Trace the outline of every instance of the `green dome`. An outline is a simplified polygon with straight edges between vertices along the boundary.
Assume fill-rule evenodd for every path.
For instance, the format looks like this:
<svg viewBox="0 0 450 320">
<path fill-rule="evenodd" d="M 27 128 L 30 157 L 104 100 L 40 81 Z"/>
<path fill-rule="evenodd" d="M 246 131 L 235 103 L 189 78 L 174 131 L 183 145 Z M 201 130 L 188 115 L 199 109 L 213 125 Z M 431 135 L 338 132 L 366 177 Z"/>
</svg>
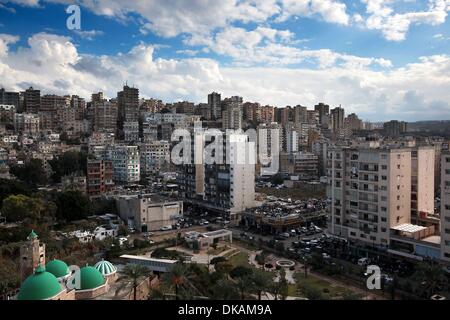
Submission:
<svg viewBox="0 0 450 320">
<path fill-rule="evenodd" d="M 49 272 L 55 276 L 55 277 L 59 278 L 67 276 L 70 272 L 68 267 L 66 263 L 60 260 L 55 259 L 47 263 L 45 268 L 47 272 Z"/>
<path fill-rule="evenodd" d="M 108 261 L 103 260 L 98 262 L 97 262 L 94 267 L 104 276 L 114 273 L 117 271 L 117 268 L 112 264 Z"/>
<path fill-rule="evenodd" d="M 38 266 L 35 271 L 35 273 L 27 278 L 22 285 L 19 292 L 18 300 L 46 300 L 51 298 L 59 294 L 62 290 L 61 286 L 56 278 L 52 273 L 46 272 L 44 267 Z"/>
<path fill-rule="evenodd" d="M 80 274 L 81 290 L 85 290 L 94 289 L 101 286 L 105 283 L 105 281 L 101 273 L 95 268 L 91 266 L 86 266 L 82 268 L 79 270 Z"/>
</svg>

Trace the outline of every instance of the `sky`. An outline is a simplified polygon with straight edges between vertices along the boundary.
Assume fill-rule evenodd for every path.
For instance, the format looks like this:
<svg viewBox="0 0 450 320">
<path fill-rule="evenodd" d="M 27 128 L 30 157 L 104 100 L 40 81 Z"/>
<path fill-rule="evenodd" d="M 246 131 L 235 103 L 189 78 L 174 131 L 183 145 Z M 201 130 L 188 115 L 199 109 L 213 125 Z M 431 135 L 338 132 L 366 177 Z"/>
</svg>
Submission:
<svg viewBox="0 0 450 320">
<path fill-rule="evenodd" d="M 45 93 L 77 94 L 88 99 L 93 92 L 103 91 L 110 98 L 115 97 L 125 83 L 139 87 L 141 97 L 161 99 L 165 102 L 188 100 L 198 103 L 207 101 L 207 94 L 214 91 L 222 93 L 223 97 L 235 95 L 243 96 L 244 100 L 281 107 L 300 104 L 311 108 L 320 101 L 335 107 L 341 105 L 349 113 L 354 112 L 366 121 L 384 121 L 394 119 L 409 121 L 426 120 L 450 120 L 450 0 L 174 0 L 0 0 L 0 86 L 8 90 L 22 90 L 32 86 Z M 69 30 L 66 21 L 72 15 L 65 10 L 74 3 L 80 7 L 80 30 Z"/>
</svg>

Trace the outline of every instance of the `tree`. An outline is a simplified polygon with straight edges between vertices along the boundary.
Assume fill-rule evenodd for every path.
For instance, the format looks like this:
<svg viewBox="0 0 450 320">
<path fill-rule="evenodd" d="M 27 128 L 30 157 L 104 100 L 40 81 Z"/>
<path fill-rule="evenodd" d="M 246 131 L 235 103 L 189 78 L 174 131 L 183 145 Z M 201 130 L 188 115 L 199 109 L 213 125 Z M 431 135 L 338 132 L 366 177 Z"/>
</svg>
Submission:
<svg viewBox="0 0 450 320">
<path fill-rule="evenodd" d="M 52 177 L 53 181 L 57 182 L 61 181 L 62 176 L 68 175 L 74 173 L 81 172 L 86 175 L 87 165 L 87 154 L 84 152 L 71 151 L 67 151 L 61 155 L 49 161 L 49 165 L 51 166 L 53 172 Z"/>
<path fill-rule="evenodd" d="M 216 300 L 237 300 L 239 297 L 239 293 L 236 287 L 235 283 L 225 278 L 219 280 L 213 285 L 211 290 L 212 292 L 212 298 Z"/>
<path fill-rule="evenodd" d="M 252 275 L 244 275 L 235 279 L 236 286 L 239 291 L 241 300 L 245 300 L 246 293 L 253 290 L 253 282 L 251 276 Z"/>
<path fill-rule="evenodd" d="M 279 294 L 283 300 L 287 297 L 288 293 L 288 284 L 285 276 L 286 276 L 284 269 L 281 269 L 278 273 L 278 281 L 274 282 L 272 282 L 272 284 L 269 288 L 270 292 L 274 294 L 275 298 L 275 300 L 279 300 L 278 299 Z"/>
<path fill-rule="evenodd" d="M 23 183 L 22 181 L 6 179 L 0 179 L 0 203 L 2 203 L 4 199 L 11 195 L 15 195 L 20 194 L 28 196 L 32 195 L 31 194 L 32 190 Z"/>
<path fill-rule="evenodd" d="M 56 198 L 56 202 L 58 209 L 57 213 L 59 218 L 69 221 L 79 220 L 84 218 L 91 214 L 91 203 L 88 197 L 79 191 L 66 191 L 57 193 Z"/>
<path fill-rule="evenodd" d="M 12 195 L 3 200 L 2 207 L 2 212 L 8 221 L 14 221 L 12 222 L 27 220 L 33 221 L 37 221 L 41 219 L 41 215 L 45 208 L 44 202 L 39 198 L 34 198 L 23 195 Z"/>
<path fill-rule="evenodd" d="M 169 273 L 166 273 L 164 278 L 169 285 L 174 287 L 175 293 L 175 299 L 178 300 L 179 298 L 179 292 L 180 288 L 184 283 L 186 280 L 186 275 L 187 271 L 184 265 L 180 263 L 177 263 L 172 269 Z"/>
<path fill-rule="evenodd" d="M 429 298 L 435 294 L 438 287 L 442 286 L 442 284 L 446 282 L 446 279 L 441 266 L 438 264 L 430 263 L 421 263 L 417 266 L 416 270 L 412 277 L 417 280 L 421 285 L 419 291 L 421 295 L 426 295 L 426 298 Z"/>
<path fill-rule="evenodd" d="M 258 300 L 261 300 L 261 296 L 263 291 L 267 290 L 268 286 L 268 283 L 272 280 L 267 273 L 260 270 L 256 270 L 251 277 L 252 285 L 253 283 L 253 288 L 256 292 L 258 296 Z"/>
<path fill-rule="evenodd" d="M 133 281 L 133 300 L 137 300 L 137 290 L 138 282 L 139 278 L 140 278 L 147 275 L 148 274 L 148 270 L 144 267 L 140 265 L 126 265 L 123 271 L 124 275 L 129 278 Z"/>
<path fill-rule="evenodd" d="M 238 266 L 231 270 L 230 275 L 233 278 L 239 278 L 247 276 L 250 276 L 253 272 L 253 270 L 251 268 L 243 266 Z"/>
<path fill-rule="evenodd" d="M 45 185 L 47 182 L 47 177 L 44 169 L 42 160 L 38 159 L 32 159 L 28 161 L 23 165 L 15 165 L 10 167 L 10 172 L 20 180 L 33 187 L 34 188 L 39 185 Z"/>
<path fill-rule="evenodd" d="M 215 265 L 221 262 L 224 262 L 228 260 L 226 258 L 221 256 L 216 256 L 218 257 L 213 257 L 215 258 L 211 259 L 210 264 Z"/>
</svg>

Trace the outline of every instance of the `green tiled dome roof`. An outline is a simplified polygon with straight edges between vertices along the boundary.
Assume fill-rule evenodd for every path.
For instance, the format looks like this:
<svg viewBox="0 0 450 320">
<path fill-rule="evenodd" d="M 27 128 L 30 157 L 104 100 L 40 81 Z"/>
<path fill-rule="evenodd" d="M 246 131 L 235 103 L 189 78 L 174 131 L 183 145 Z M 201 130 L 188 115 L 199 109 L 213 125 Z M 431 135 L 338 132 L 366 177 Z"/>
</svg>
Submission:
<svg viewBox="0 0 450 320">
<path fill-rule="evenodd" d="M 85 290 L 94 289 L 98 287 L 104 285 L 105 281 L 101 273 L 95 268 L 91 266 L 86 266 L 80 269 L 80 274 L 81 290 Z"/>
<path fill-rule="evenodd" d="M 46 264 L 46 271 L 51 273 L 56 277 L 58 278 L 67 276 L 70 272 L 68 267 L 66 263 L 60 260 L 55 259 L 51 261 Z"/>
<path fill-rule="evenodd" d="M 36 269 L 34 274 L 30 276 L 25 280 L 20 289 L 18 297 L 18 300 L 46 300 L 51 298 L 59 294 L 62 290 L 61 286 L 58 281 L 56 277 L 52 274 L 45 271 L 45 268 L 39 265 Z"/>
<path fill-rule="evenodd" d="M 94 267 L 104 276 L 111 274 L 117 271 L 117 268 L 112 264 L 108 261 L 103 260 L 98 262 L 97 262 Z"/>
</svg>

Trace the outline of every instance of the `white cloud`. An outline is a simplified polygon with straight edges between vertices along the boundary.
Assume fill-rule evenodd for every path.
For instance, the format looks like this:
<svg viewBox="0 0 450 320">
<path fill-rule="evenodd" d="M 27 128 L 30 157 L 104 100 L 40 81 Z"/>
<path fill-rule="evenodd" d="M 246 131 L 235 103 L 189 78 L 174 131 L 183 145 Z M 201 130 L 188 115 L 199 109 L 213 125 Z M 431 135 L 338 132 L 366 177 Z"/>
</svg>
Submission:
<svg viewBox="0 0 450 320">
<path fill-rule="evenodd" d="M 231 57 L 235 65 L 248 66 L 266 64 L 271 66 L 280 65 L 291 65 L 306 62 L 310 63 L 321 68 L 325 68 L 337 65 L 341 65 L 354 68 L 363 68 L 372 65 L 378 65 L 382 67 L 392 67 L 391 62 L 385 59 L 359 57 L 335 52 L 328 49 L 313 50 L 305 49 L 295 46 L 300 42 L 294 39 L 294 34 L 287 30 L 280 30 L 264 27 L 258 27 L 253 30 L 248 31 L 244 28 L 230 27 L 218 33 L 213 37 L 207 38 L 203 43 L 212 51 L 220 55 Z M 189 43 L 193 39 L 189 39 L 185 42 Z M 203 42 L 197 42 L 198 45 Z"/>
<path fill-rule="evenodd" d="M 74 33 L 78 35 L 80 37 L 91 41 L 95 39 L 97 37 L 104 35 L 104 32 L 100 30 L 74 30 Z"/>
<path fill-rule="evenodd" d="M 398 13 L 392 8 L 393 0 L 361 0 L 366 6 L 366 11 L 368 15 L 366 22 L 366 26 L 368 29 L 379 30 L 388 41 L 401 41 L 405 39 L 407 33 L 412 25 L 417 24 L 426 24 L 434 26 L 444 23 L 448 14 L 447 13 L 450 9 L 450 0 L 430 0 L 427 8 L 423 11 L 415 11 L 400 13 Z"/>
<path fill-rule="evenodd" d="M 38 0 L 0 0 L 0 3 L 7 3 L 5 4 L 11 3 L 20 5 L 24 6 L 33 7 L 38 7 L 40 1 Z"/>
<path fill-rule="evenodd" d="M 334 0 L 282 0 L 282 13 L 278 20 L 283 21 L 292 16 L 304 16 L 309 17 L 317 15 L 327 22 L 345 25 L 349 25 L 350 18 L 346 11 L 346 5 L 340 1 Z"/>
<path fill-rule="evenodd" d="M 188 99 L 197 102 L 204 102 L 208 93 L 214 90 L 222 92 L 224 96 L 240 94 L 247 100 L 280 106 L 300 104 L 311 106 L 320 101 L 335 105 L 342 104 L 348 112 L 356 112 L 366 119 L 379 120 L 392 118 L 425 119 L 433 118 L 448 119 L 450 112 L 450 97 L 447 92 L 450 85 L 450 55 L 440 55 L 422 58 L 417 62 L 400 68 L 373 70 L 361 67 L 369 62 L 363 58 L 341 55 L 336 58 L 333 52 L 320 51 L 324 68 L 318 70 L 277 67 L 221 67 L 215 60 L 194 58 L 180 59 L 154 58 L 154 47 L 143 44 L 138 45 L 128 52 L 112 55 L 97 56 L 80 54 L 69 38 L 39 32 L 28 40 L 28 46 L 13 51 L 8 49 L 8 44 L 17 41 L 17 37 L 1 34 L 0 76 L 1 84 L 9 89 L 19 90 L 31 85 L 42 89 L 44 93 L 77 94 L 89 98 L 91 93 L 102 90 L 110 97 L 115 97 L 125 81 L 139 87 L 142 96 L 162 98 L 165 102 Z M 339 65 L 333 64 L 336 59 L 344 60 Z M 320 54 L 315 52 L 314 57 Z"/>
</svg>

